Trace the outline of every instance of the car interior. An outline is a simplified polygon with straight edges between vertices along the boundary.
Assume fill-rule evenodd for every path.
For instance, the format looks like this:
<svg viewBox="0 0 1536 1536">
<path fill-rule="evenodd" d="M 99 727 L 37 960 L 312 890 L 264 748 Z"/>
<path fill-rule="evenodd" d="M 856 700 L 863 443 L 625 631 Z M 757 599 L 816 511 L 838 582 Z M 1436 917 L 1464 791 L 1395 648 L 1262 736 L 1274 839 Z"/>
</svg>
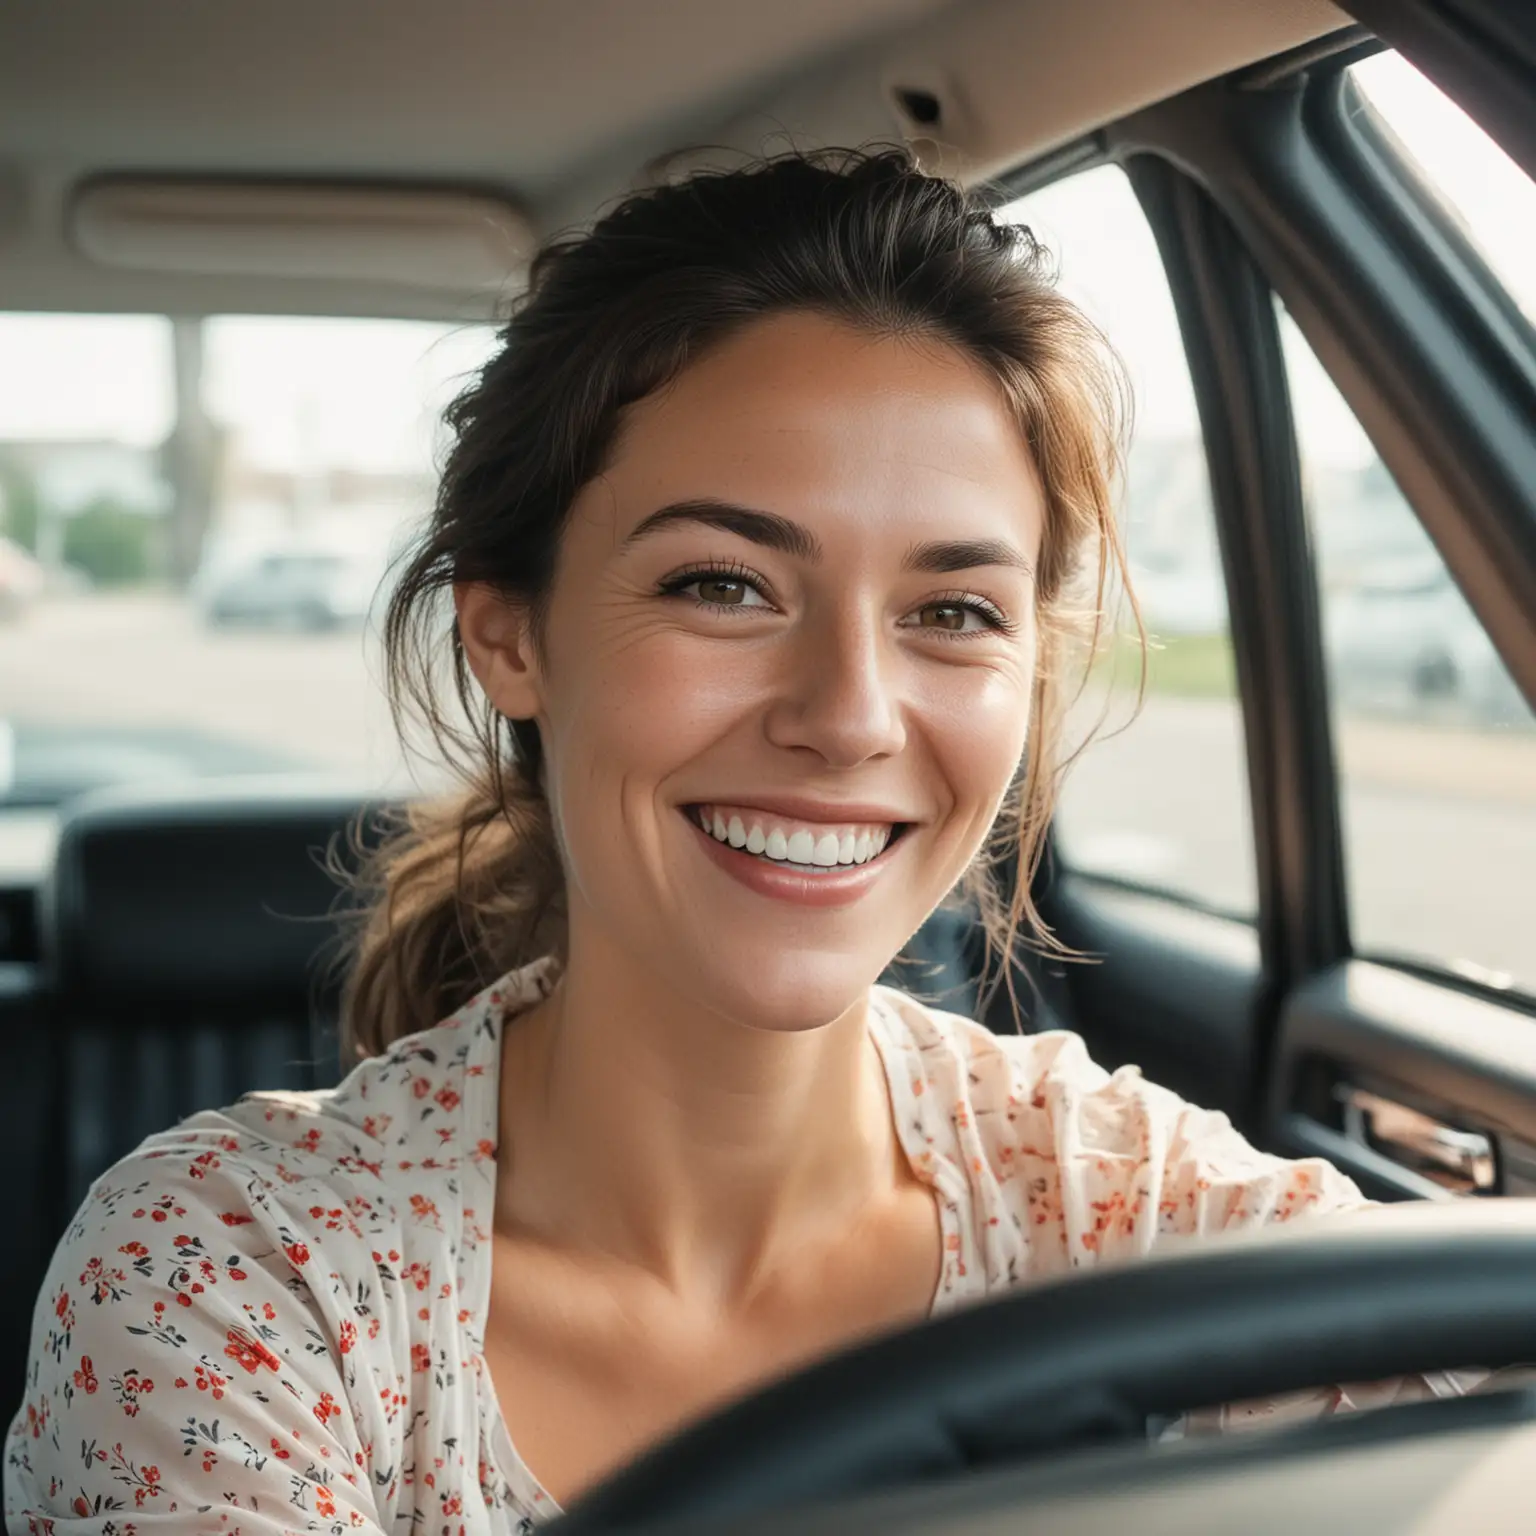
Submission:
<svg viewBox="0 0 1536 1536">
<path fill-rule="evenodd" d="M 1406 1407 L 1212 1444 L 1146 1445 L 1146 1419 L 1285 1385 L 1536 1359 L 1536 1220 L 1515 1197 L 1536 1193 L 1536 424 L 1536 11 L 1487 0 L 1072 0 L 588 0 L 185 7 L 161 0 L 0 4 L 0 532 L 18 539 L 6 402 L 42 392 L 8 323 L 151 315 L 179 339 L 195 323 L 409 322 L 480 334 L 503 313 L 539 240 L 588 221 L 630 188 L 776 149 L 906 142 L 923 164 L 985 187 L 1002 217 L 1031 223 L 1130 363 L 1139 396 L 1124 515 L 1153 645 L 1144 673 L 1131 641 L 1087 670 L 1111 723 L 1070 772 L 1034 898 L 1065 949 L 1022 952 L 1007 986 L 987 988 L 977 914 L 941 909 L 890 978 L 1001 1029 L 1071 1028 L 1108 1069 L 1125 1064 L 1231 1120 L 1266 1150 L 1327 1157 L 1394 1210 L 1376 1235 L 1334 1245 L 1277 1239 L 1082 1280 L 947 1321 L 949 1345 L 828 1363 L 666 1446 L 567 1517 L 580 1528 L 752 1529 L 796 1504 L 803 1528 L 1089 1530 L 1515 1530 L 1528 1502 L 1536 1397 L 1523 1391 Z M 332 870 L 433 784 L 312 756 L 274 712 L 204 729 L 173 639 L 136 669 L 143 707 L 97 705 L 100 650 L 59 636 L 100 596 L 136 615 L 186 588 L 169 556 L 161 596 L 57 587 L 0 622 L 0 1135 L 13 1215 L 0 1256 L 0 1382 L 20 1401 L 31 1314 L 50 1252 L 95 1178 L 148 1134 L 256 1088 L 325 1088 L 338 1080 L 339 886 Z M 1370 586 L 1379 528 L 1385 562 L 1430 556 L 1461 594 L 1444 640 L 1371 652 L 1330 606 Z M 368 643 L 326 631 L 219 634 L 226 693 L 260 689 L 264 655 L 303 670 L 301 647 Z M 156 462 L 175 479 L 178 432 Z"/>
</svg>

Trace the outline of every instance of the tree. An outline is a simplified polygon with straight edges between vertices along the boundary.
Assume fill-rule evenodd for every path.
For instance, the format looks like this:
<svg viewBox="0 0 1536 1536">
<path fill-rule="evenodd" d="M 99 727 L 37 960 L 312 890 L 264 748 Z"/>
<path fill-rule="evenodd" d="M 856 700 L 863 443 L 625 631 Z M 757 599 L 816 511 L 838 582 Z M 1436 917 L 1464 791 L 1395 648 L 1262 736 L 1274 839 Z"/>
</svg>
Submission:
<svg viewBox="0 0 1536 1536">
<path fill-rule="evenodd" d="M 65 563 L 85 572 L 99 585 L 120 585 L 143 581 L 152 574 L 160 518 L 105 497 L 94 501 L 65 521 L 62 552 Z"/>
<path fill-rule="evenodd" d="M 32 478 L 21 465 L 0 461 L 0 508 L 3 512 L 3 519 L 0 523 L 0 532 L 30 552 L 36 553 L 39 513 L 39 499 Z"/>
</svg>

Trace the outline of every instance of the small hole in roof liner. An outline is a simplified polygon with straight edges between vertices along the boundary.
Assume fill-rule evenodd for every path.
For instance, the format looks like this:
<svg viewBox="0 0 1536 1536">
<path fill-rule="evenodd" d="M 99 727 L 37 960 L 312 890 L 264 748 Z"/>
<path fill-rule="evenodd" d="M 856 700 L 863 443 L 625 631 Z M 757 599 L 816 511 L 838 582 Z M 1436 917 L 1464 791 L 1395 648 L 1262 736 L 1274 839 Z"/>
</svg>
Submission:
<svg viewBox="0 0 1536 1536">
<path fill-rule="evenodd" d="M 941 124 L 943 113 L 941 100 L 935 92 L 922 88 L 897 85 L 893 90 L 894 98 L 903 116 L 914 125 L 927 129 L 935 128 Z"/>
</svg>

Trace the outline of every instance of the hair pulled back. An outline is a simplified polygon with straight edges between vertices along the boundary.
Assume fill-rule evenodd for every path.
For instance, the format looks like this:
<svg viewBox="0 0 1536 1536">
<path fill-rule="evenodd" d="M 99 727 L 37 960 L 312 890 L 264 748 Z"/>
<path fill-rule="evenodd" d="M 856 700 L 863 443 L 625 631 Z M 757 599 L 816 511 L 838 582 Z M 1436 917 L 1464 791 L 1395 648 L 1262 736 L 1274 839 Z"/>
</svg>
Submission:
<svg viewBox="0 0 1536 1536">
<path fill-rule="evenodd" d="M 926 337 L 955 347 L 995 379 L 1043 481 L 1045 518 L 1037 578 L 1038 659 L 1026 760 L 984 851 L 960 889 L 979 905 L 995 958 L 1007 956 L 1021 931 L 1052 947 L 1029 893 L 1055 797 L 1065 648 L 1082 627 L 1074 618 L 1070 579 L 1096 554 L 1099 598 L 1110 560 L 1124 566 L 1112 505 L 1123 415 L 1121 373 L 1097 329 L 1056 290 L 1044 253 L 1026 228 L 999 224 L 982 198 L 918 168 L 903 150 L 784 156 L 634 194 L 585 232 L 550 243 L 539 252 L 495 354 L 446 414 L 453 435 L 432 516 L 404 563 L 384 624 L 388 682 L 397 725 L 419 718 L 468 787 L 452 800 L 419 804 L 363 868 L 366 899 L 343 997 L 344 1028 L 363 1054 L 442 1019 L 507 970 L 563 947 L 565 915 L 563 876 L 541 777 L 541 743 L 534 723 L 502 719 L 475 687 L 447 598 L 454 583 L 485 581 L 531 609 L 536 636 L 569 507 L 610 455 L 624 412 L 744 326 L 781 312 L 815 312 L 879 334 Z M 992 876 L 999 864 L 1013 872 L 1008 892 Z M 440 693 L 445 662 L 457 704 Z"/>
</svg>

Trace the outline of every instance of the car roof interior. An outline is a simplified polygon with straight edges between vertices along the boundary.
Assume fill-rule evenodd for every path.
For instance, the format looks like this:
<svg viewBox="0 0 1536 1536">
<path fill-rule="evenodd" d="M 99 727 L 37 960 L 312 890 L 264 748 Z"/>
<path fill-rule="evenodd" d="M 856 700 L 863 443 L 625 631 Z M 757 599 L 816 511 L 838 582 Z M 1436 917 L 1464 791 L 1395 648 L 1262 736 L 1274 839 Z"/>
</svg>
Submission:
<svg viewBox="0 0 1536 1536">
<path fill-rule="evenodd" d="M 908 140 L 925 158 L 969 179 L 993 177 L 1138 108 L 1350 24 L 1327 0 L 1183 0 L 1175 6 L 1112 0 L 785 0 L 770 5 L 702 0 L 568 0 L 560 5 L 449 0 L 426 8 L 406 0 L 273 0 L 259 7 L 187 7 L 170 0 L 65 0 L 49 6 L 0 8 L 0 305 L 9 310 L 369 314 L 454 320 L 482 317 L 513 291 L 533 242 L 586 219 L 629 189 L 682 169 L 768 150 Z"/>
</svg>

